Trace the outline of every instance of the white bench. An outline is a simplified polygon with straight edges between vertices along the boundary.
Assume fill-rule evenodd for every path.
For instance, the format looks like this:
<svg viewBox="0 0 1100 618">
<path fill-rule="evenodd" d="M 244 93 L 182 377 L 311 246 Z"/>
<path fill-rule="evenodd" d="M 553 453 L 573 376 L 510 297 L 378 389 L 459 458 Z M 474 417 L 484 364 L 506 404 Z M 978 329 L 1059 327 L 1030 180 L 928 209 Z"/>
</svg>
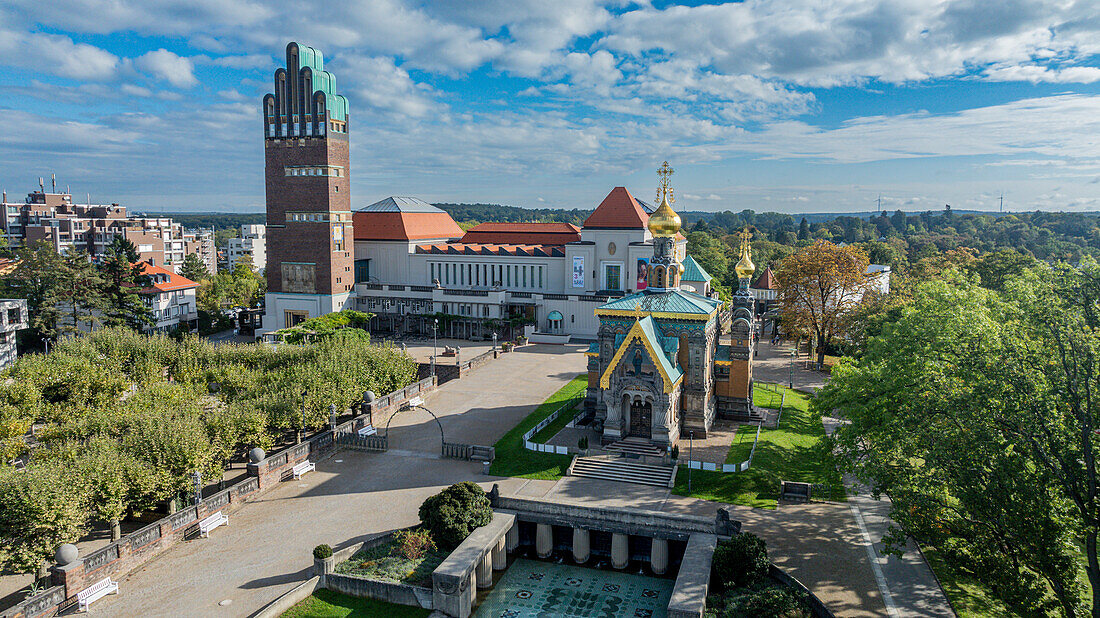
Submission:
<svg viewBox="0 0 1100 618">
<path fill-rule="evenodd" d="M 357 433 L 361 436 L 365 437 L 366 436 L 374 435 L 378 432 L 373 426 L 369 425 L 359 429 Z"/>
<path fill-rule="evenodd" d="M 297 479 L 307 472 L 314 471 L 315 469 L 315 464 L 309 460 L 305 460 L 295 465 L 292 469 L 292 475 L 294 479 Z"/>
<path fill-rule="evenodd" d="M 200 537 L 208 537 L 210 531 L 221 525 L 228 525 L 230 519 L 222 511 L 218 511 L 199 522 Z"/>
<path fill-rule="evenodd" d="M 108 577 L 97 582 L 91 586 L 77 593 L 78 609 L 81 612 L 86 612 L 91 604 L 95 601 L 109 594 L 116 594 L 118 591 L 118 584 Z"/>
</svg>

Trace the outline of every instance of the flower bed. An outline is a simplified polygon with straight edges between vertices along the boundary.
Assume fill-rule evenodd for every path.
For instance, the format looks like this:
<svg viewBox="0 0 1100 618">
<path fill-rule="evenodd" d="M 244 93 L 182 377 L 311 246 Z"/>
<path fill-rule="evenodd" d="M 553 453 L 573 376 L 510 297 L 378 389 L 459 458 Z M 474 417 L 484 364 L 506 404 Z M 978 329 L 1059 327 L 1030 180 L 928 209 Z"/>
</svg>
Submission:
<svg viewBox="0 0 1100 618">
<path fill-rule="evenodd" d="M 396 539 L 391 539 L 384 543 L 359 551 L 350 558 L 334 567 L 337 573 L 357 576 L 382 581 L 431 587 L 431 574 L 446 557 L 447 552 L 436 549 L 427 550 L 418 558 L 410 558 L 402 554 L 400 542 Z"/>
</svg>

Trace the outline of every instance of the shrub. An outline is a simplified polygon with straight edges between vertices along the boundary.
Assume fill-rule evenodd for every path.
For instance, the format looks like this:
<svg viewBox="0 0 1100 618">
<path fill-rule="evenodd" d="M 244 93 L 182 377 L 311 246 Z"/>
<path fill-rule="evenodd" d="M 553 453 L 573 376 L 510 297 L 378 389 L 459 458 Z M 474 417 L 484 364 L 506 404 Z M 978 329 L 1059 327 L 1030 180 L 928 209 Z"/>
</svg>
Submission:
<svg viewBox="0 0 1100 618">
<path fill-rule="evenodd" d="M 331 547 L 326 544 L 320 544 L 313 549 L 313 556 L 317 559 L 322 559 L 329 558 L 333 556 L 333 551 Z"/>
<path fill-rule="evenodd" d="M 756 590 L 740 588 L 719 597 L 708 597 L 705 618 L 794 618 L 812 615 L 804 601 L 804 594 L 782 585 L 773 585 Z"/>
<path fill-rule="evenodd" d="M 432 538 L 430 532 L 425 529 L 420 528 L 409 530 L 401 530 L 394 534 L 392 552 L 410 560 L 416 560 L 437 549 L 436 544 Z"/>
<path fill-rule="evenodd" d="M 742 533 L 718 544 L 713 556 L 713 572 L 715 580 L 721 589 L 728 589 L 736 587 L 749 587 L 757 585 L 767 578 L 769 564 L 766 545 L 763 539 L 751 533 Z"/>
<path fill-rule="evenodd" d="M 673 446 L 671 449 L 671 458 L 675 460 L 679 460 L 679 450 L 678 446 Z"/>
<path fill-rule="evenodd" d="M 444 548 L 451 549 L 458 546 L 475 528 L 486 525 L 492 521 L 492 511 L 489 499 L 480 486 L 472 482 L 461 482 L 448 487 L 439 493 L 426 499 L 419 509 L 420 520 L 429 531 L 438 545 Z"/>
</svg>

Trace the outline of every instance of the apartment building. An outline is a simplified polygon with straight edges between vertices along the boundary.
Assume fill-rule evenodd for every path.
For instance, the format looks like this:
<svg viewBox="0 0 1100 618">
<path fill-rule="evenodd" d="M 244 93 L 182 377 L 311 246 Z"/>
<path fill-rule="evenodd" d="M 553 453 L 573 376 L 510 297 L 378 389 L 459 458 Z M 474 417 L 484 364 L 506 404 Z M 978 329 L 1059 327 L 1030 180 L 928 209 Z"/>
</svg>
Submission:
<svg viewBox="0 0 1100 618">
<path fill-rule="evenodd" d="M 266 268 L 266 225 L 262 224 L 240 225 L 240 237 L 228 239 L 226 254 L 228 267 L 231 271 L 242 256 L 247 255 L 251 258 L 253 270 L 262 271 Z"/>
<path fill-rule="evenodd" d="M 14 363 L 17 359 L 16 332 L 29 327 L 27 301 L 20 299 L 0 299 L 0 370 Z"/>
<path fill-rule="evenodd" d="M 190 329 L 197 326 L 197 283 L 165 268 L 145 262 L 142 265 L 142 273 L 150 278 L 150 285 L 141 292 L 146 304 L 152 310 L 155 323 L 150 330 L 161 332 L 172 330 L 182 325 Z"/>
<path fill-rule="evenodd" d="M 174 271 L 181 266 L 186 253 L 197 252 L 212 272 L 216 267 L 213 233 L 208 231 L 186 232 L 170 218 L 128 215 L 125 207 L 115 204 L 74 204 L 70 193 L 48 193 L 43 190 L 29 193 L 22 203 L 9 203 L 5 192 L 0 199 L 0 232 L 12 247 L 44 241 L 52 244 L 59 253 L 65 254 L 71 251 L 85 251 L 94 256 L 102 254 L 116 236 L 123 236 L 133 242 L 143 261 L 166 267 Z"/>
</svg>

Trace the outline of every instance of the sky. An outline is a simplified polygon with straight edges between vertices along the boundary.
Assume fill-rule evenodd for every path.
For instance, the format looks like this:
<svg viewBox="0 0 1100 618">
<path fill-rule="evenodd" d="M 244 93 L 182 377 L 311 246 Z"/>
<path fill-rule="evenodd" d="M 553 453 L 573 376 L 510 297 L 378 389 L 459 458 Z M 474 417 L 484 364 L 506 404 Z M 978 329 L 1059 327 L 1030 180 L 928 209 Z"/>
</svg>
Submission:
<svg viewBox="0 0 1100 618">
<path fill-rule="evenodd" d="M 15 202 L 53 173 L 79 202 L 117 202 L 137 211 L 259 212 L 264 210 L 262 100 L 291 40 L 320 49 L 350 105 L 352 204 L 357 209 L 390 195 L 411 195 L 433 202 L 486 202 L 528 207 L 594 208 L 614 186 L 626 186 L 641 199 L 653 199 L 660 161 L 671 162 L 678 210 L 820 212 L 887 210 L 998 209 L 1003 194 L 1004 210 L 1100 211 L 1100 3 L 1093 0 L 754 0 L 729 4 L 576 0 L 344 0 L 317 3 L 235 0 L 4 0 L 0 9 L 0 185 Z"/>
</svg>

